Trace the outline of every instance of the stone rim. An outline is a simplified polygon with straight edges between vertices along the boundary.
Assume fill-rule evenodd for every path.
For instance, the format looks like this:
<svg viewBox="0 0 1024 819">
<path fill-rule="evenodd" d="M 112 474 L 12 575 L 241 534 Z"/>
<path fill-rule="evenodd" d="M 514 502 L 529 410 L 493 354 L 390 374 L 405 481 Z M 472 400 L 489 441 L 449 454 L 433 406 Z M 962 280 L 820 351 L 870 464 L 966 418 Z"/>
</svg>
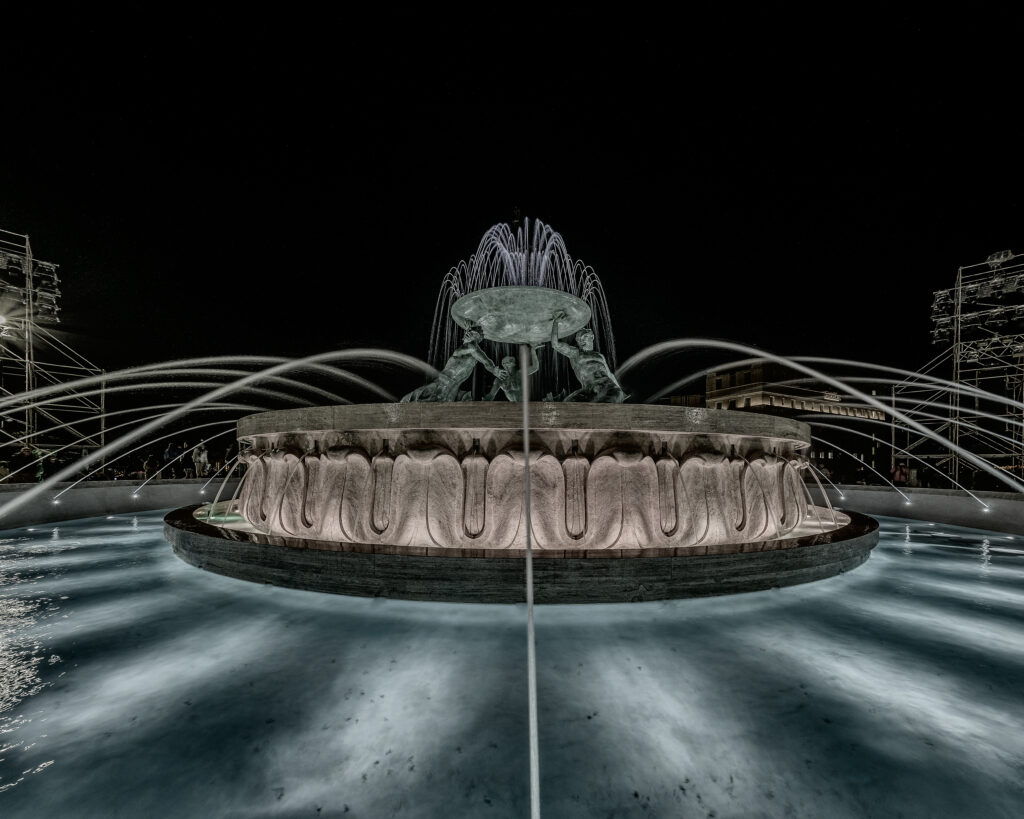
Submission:
<svg viewBox="0 0 1024 819">
<path fill-rule="evenodd" d="M 218 529 L 193 518 L 194 505 L 169 512 L 164 521 L 164 533 L 179 559 L 204 570 L 239 579 L 299 589 L 361 597 L 381 597 L 429 602 L 523 603 L 525 560 L 508 552 L 488 555 L 423 555 L 339 550 L 341 544 L 330 544 L 331 551 L 263 544 L 242 533 Z M 878 522 L 866 516 L 849 512 L 850 524 L 833 532 L 801 538 L 783 548 L 725 554 L 666 557 L 653 554 L 609 554 L 584 558 L 534 555 L 535 601 L 539 604 L 638 602 L 744 593 L 812 582 L 844 573 L 864 563 L 878 542 Z"/>
<path fill-rule="evenodd" d="M 240 440 L 262 435 L 393 429 L 522 429 L 522 407 L 517 402 L 446 402 L 351 404 L 268 411 L 243 417 L 237 423 L 237 435 Z M 600 404 L 553 402 L 530 402 L 531 429 L 624 430 L 731 437 L 753 436 L 790 442 L 799 450 L 809 447 L 811 438 L 809 424 L 789 418 L 740 411 L 644 404 Z"/>
</svg>

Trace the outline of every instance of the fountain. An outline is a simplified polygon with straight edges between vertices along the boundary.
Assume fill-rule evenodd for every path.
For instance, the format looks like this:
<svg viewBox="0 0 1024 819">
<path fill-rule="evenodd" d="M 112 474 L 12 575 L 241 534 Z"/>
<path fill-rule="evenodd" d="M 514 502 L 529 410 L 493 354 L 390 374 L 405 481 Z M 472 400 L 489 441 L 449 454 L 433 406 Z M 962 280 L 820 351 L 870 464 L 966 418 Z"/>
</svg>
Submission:
<svg viewBox="0 0 1024 819">
<path fill-rule="evenodd" d="M 235 429 L 248 469 L 239 496 L 165 513 L 127 511 L 44 526 L 37 522 L 62 476 L 12 489 L 0 551 L 7 633 L 0 794 L 7 815 L 452 815 L 524 815 L 527 800 L 540 811 L 539 760 L 544 761 L 544 810 L 569 817 L 616 813 L 752 815 L 1016 816 L 1020 803 L 1019 633 L 1022 583 L 1019 496 L 918 489 L 912 508 L 890 487 L 851 487 L 889 500 L 880 525 L 806 496 L 810 427 L 792 418 L 638 404 L 607 391 L 599 358 L 576 382 L 569 355 L 552 345 L 551 327 L 558 342 L 586 352 L 584 306 L 598 331 L 594 345 L 618 386 L 649 350 L 616 367 L 593 300 L 572 289 L 510 279 L 464 284 L 434 324 L 459 328 L 430 366 L 404 361 L 434 384 L 469 335 L 495 378 L 486 402 L 470 378 L 457 384 L 453 402 L 415 386 L 405 400 L 378 392 L 369 404 L 278 410 L 248 409 Z M 646 605 L 544 606 L 521 642 L 522 607 L 370 600 L 367 593 L 427 600 L 520 600 L 531 547 L 536 558 L 538 602 L 703 598 Z M 177 418 L 300 367 L 383 354 L 352 349 L 270 365 L 172 409 Z M 499 300 L 525 286 L 507 341 L 480 301 Z M 856 566 L 872 555 L 858 571 L 774 592 L 725 598 L 712 595 L 800 583 Z M 154 432 L 164 413 L 106 446 L 110 456 Z M 693 344 L 764 356 L 743 344 L 677 339 L 672 348 Z M 524 337 L 536 356 L 501 357 Z M 212 571 L 198 573 L 160 547 L 168 536 L 178 556 Z M 352 595 L 332 598 L 279 587 L 288 585 Z M 815 358 L 785 359 L 810 378 Z M 516 392 L 513 375 L 534 374 L 532 388 Z M 998 532 L 956 526 L 986 517 Z M 249 587 L 219 574 L 277 584 Z M 6 404 L 55 394 L 49 387 Z M 470 353 L 470 376 L 487 365 Z M 527 540 L 525 501 L 535 515 Z"/>
<path fill-rule="evenodd" d="M 537 553 L 537 602 L 611 602 L 723 594 L 807 582 L 851 569 L 864 562 L 878 539 L 871 518 L 809 503 L 803 479 L 810 436 L 806 423 L 739 412 L 632 404 L 613 373 L 614 348 L 604 293 L 594 272 L 569 258 L 560 236 L 543 224 L 524 223 L 515 234 L 504 224 L 487 231 L 475 255 L 451 271 L 442 284 L 430 348 L 437 376 L 396 403 L 327 406 L 258 413 L 239 420 L 237 434 L 247 476 L 236 499 L 177 510 L 166 518 L 166 535 L 179 557 L 204 569 L 246 579 L 320 591 L 414 599 L 505 602 L 523 599 L 523 558 L 531 547 Z M 545 398 L 528 404 L 529 438 L 524 433 L 514 359 L 506 355 L 500 368 L 493 359 L 520 346 L 531 351 L 526 391 Z M 510 401 L 475 401 L 470 381 L 479 366 L 495 378 L 489 398 L 503 394 Z"/>
</svg>

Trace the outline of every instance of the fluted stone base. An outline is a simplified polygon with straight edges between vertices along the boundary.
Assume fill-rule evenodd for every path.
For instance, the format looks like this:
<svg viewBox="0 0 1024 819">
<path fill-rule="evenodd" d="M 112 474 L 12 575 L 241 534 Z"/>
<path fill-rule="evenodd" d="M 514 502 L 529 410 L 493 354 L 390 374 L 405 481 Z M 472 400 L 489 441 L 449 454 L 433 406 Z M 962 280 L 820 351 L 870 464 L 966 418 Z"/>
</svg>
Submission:
<svg viewBox="0 0 1024 819">
<path fill-rule="evenodd" d="M 239 421 L 240 450 L 248 468 L 239 499 L 220 505 L 210 526 L 209 510 L 179 509 L 165 519 L 165 534 L 182 560 L 224 575 L 283 586 L 352 595 L 474 602 L 523 602 L 528 527 L 537 602 L 621 602 L 736 593 L 817 580 L 859 566 L 877 542 L 876 523 L 867 517 L 810 506 L 801 476 L 810 439 L 808 426 L 793 420 L 735 412 L 643 405 L 536 403 L 530 405 L 530 526 L 525 515 L 522 405 L 466 402 L 357 405 L 261 413 Z"/>
<path fill-rule="evenodd" d="M 238 509 L 253 528 L 271 536 L 402 547 L 505 550 L 526 548 L 522 406 L 508 403 L 461 402 L 450 404 L 385 404 L 330 407 L 262 413 L 239 422 L 239 438 L 248 470 Z M 745 413 L 662 406 L 608 404 L 534 403 L 530 405 L 530 493 L 532 547 L 540 551 L 683 548 L 700 551 L 719 544 L 756 542 L 781 538 L 795 531 L 809 512 L 802 477 L 810 438 L 807 425 L 792 420 Z"/>
</svg>

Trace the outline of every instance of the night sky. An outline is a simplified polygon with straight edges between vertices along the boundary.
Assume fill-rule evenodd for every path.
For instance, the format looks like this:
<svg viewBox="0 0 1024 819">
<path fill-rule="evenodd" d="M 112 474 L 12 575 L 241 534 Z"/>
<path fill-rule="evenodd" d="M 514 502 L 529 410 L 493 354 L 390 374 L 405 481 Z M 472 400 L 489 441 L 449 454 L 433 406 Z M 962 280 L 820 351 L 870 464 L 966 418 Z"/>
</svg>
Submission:
<svg viewBox="0 0 1024 819">
<path fill-rule="evenodd" d="M 918 369 L 940 350 L 929 341 L 932 291 L 954 285 L 957 269 L 1005 248 L 1021 252 L 1020 19 L 1011 15 L 920 18 L 867 4 L 846 9 L 862 16 L 722 12 L 676 19 L 643 9 L 623 19 L 580 7 L 503 6 L 458 17 L 401 8 L 372 16 L 246 13 L 168 6 L 166 19 L 82 10 L 56 20 L 57 10 L 11 17 L 4 45 L 0 227 L 30 235 L 36 256 L 61 265 L 65 338 L 105 369 L 195 355 L 248 353 L 304 355 L 350 346 L 382 346 L 425 358 L 437 292 L 447 269 L 471 255 L 487 228 L 520 212 L 561 232 L 571 255 L 596 269 L 608 296 L 620 360 L 658 341 L 691 335 L 740 341 L 777 354 L 833 355 Z"/>
</svg>

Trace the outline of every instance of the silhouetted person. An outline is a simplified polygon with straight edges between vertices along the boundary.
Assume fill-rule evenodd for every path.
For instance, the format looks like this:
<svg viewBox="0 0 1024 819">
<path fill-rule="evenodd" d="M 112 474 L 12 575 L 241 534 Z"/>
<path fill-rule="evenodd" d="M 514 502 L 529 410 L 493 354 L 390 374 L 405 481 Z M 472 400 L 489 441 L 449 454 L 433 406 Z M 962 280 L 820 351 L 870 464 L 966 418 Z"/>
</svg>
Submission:
<svg viewBox="0 0 1024 819">
<path fill-rule="evenodd" d="M 42 462 L 41 479 L 45 481 L 57 473 L 60 469 L 61 465 L 55 455 L 51 455 Z"/>
<path fill-rule="evenodd" d="M 909 477 L 909 472 L 905 463 L 897 463 L 894 467 L 891 473 L 892 481 L 895 486 L 902 486 L 906 485 Z"/>
<path fill-rule="evenodd" d="M 200 478 L 205 477 L 209 467 L 208 454 L 205 444 L 199 443 L 192 451 L 191 455 L 194 467 L 196 477 Z"/>
<path fill-rule="evenodd" d="M 14 483 L 33 482 L 37 480 L 38 464 L 35 463 L 38 457 L 29 446 L 24 446 L 9 460 L 10 476 L 9 481 Z"/>
<path fill-rule="evenodd" d="M 191 448 L 186 440 L 182 445 L 180 452 L 181 456 L 179 462 L 182 476 L 187 479 L 193 477 L 193 468 L 190 460 L 188 456 Z"/>
<path fill-rule="evenodd" d="M 168 477 L 173 478 L 177 477 L 179 466 L 179 457 L 181 453 L 176 444 L 169 442 L 164 452 L 164 468 L 163 473 L 165 478 Z"/>
</svg>

